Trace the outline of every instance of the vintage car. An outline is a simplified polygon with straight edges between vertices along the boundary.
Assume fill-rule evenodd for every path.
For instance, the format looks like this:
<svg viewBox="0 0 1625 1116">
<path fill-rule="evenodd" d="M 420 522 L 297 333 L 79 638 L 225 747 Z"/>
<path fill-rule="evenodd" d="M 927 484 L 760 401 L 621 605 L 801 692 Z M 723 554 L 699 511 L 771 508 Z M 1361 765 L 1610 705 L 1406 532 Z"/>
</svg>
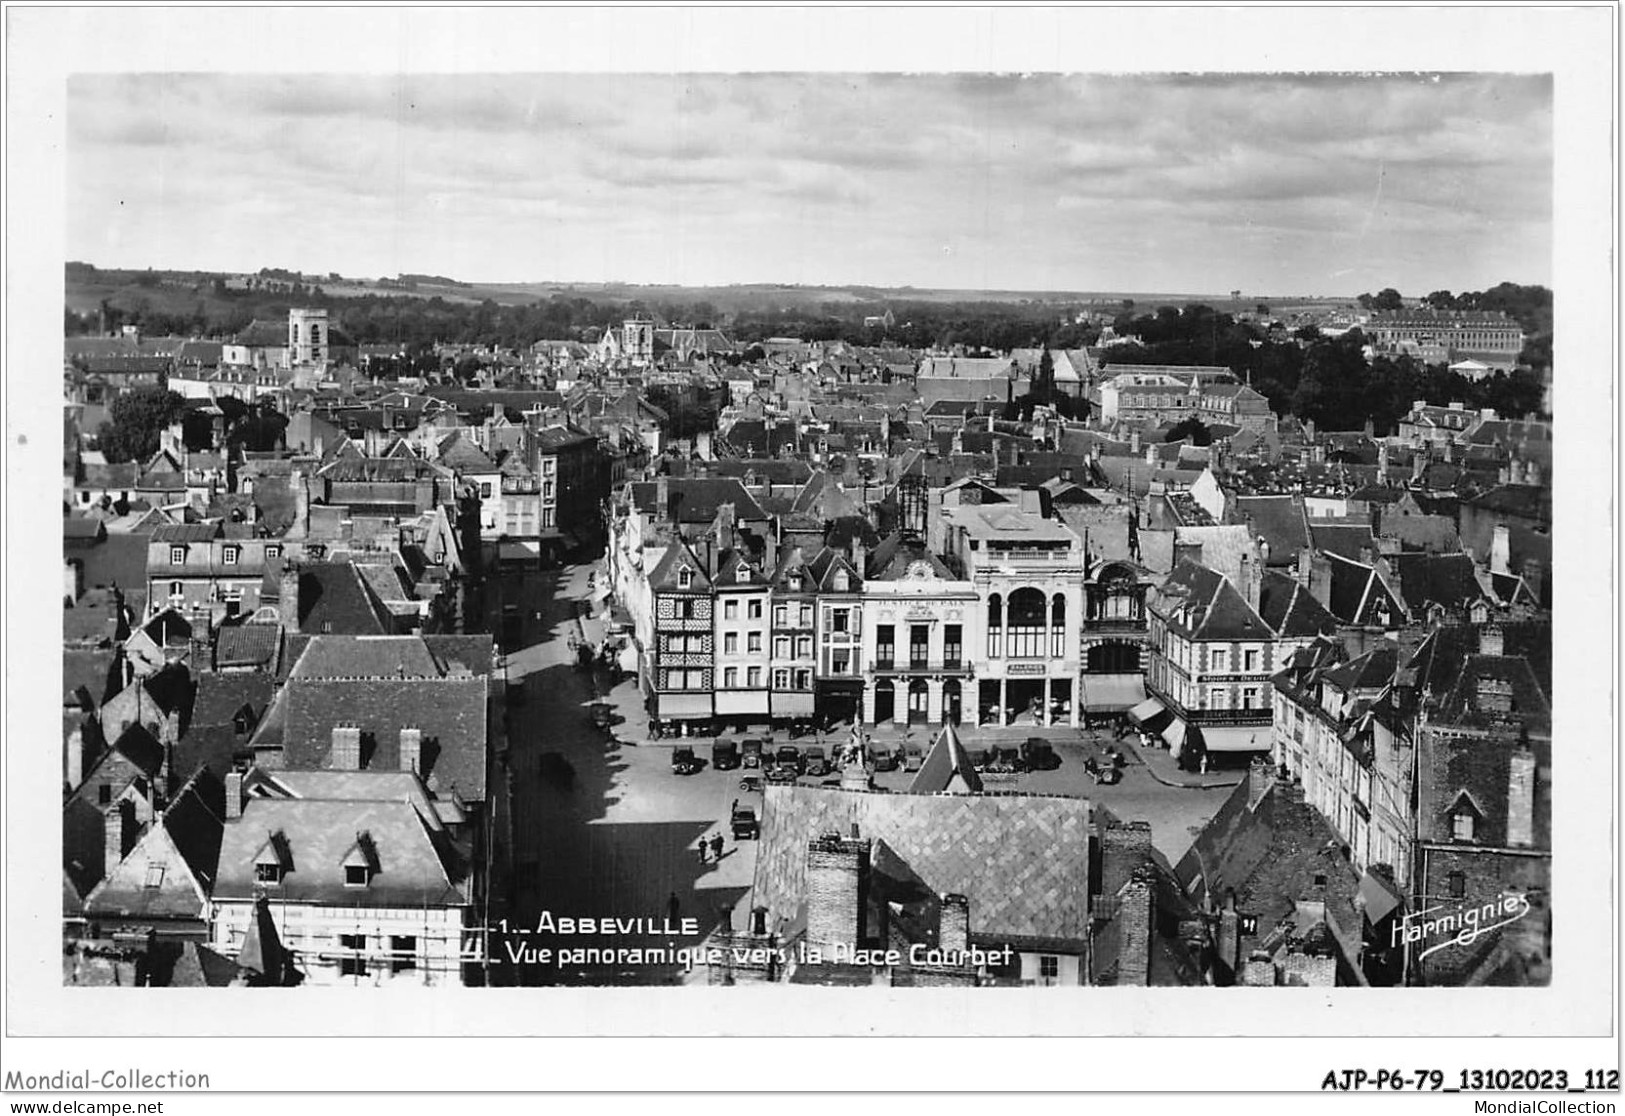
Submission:
<svg viewBox="0 0 1625 1116">
<path fill-rule="evenodd" d="M 712 744 L 712 766 L 717 770 L 732 770 L 740 767 L 740 755 L 738 746 L 735 741 L 719 739 Z"/>
<path fill-rule="evenodd" d="M 732 834 L 735 840 L 756 840 L 760 838 L 760 822 L 753 808 L 736 805 L 732 808 L 730 821 Z"/>
<path fill-rule="evenodd" d="M 1021 756 L 1028 770 L 1037 771 L 1047 771 L 1056 769 L 1061 766 L 1061 759 L 1055 752 L 1050 742 L 1038 737 L 1032 737 L 1027 739 L 1021 747 Z"/>
<path fill-rule="evenodd" d="M 794 745 L 785 744 L 780 746 L 775 753 L 775 761 L 777 765 L 793 767 L 798 774 L 804 773 L 804 761 L 801 749 Z"/>
<path fill-rule="evenodd" d="M 763 789 L 764 783 L 762 777 L 752 775 L 741 778 L 739 784 L 739 788 L 742 792 L 749 793 L 761 793 Z"/>
<path fill-rule="evenodd" d="M 678 747 L 673 750 L 671 765 L 674 774 L 686 776 L 694 774 L 701 770 L 703 764 L 695 757 L 692 747 Z"/>
<path fill-rule="evenodd" d="M 747 738 L 741 742 L 741 758 L 743 767 L 749 769 L 757 769 L 763 766 L 762 759 L 765 748 L 764 741 L 757 738 Z"/>
<path fill-rule="evenodd" d="M 806 776 L 819 777 L 830 774 L 831 768 L 822 747 L 813 746 L 806 749 L 803 755 L 803 769 Z"/>
</svg>

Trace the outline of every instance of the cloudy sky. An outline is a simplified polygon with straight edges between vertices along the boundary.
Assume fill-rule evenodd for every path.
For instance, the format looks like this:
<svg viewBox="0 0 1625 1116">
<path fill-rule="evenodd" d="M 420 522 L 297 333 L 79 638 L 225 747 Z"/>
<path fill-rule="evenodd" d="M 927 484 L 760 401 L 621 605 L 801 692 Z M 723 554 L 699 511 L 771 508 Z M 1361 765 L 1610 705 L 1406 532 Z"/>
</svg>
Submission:
<svg viewBox="0 0 1625 1116">
<path fill-rule="evenodd" d="M 770 282 L 1004 289 L 1347 294 L 1393 285 L 1407 294 L 1551 280 L 1552 92 L 1550 78 L 1504 75 L 1171 77 L 928 75 L 201 76 L 77 75 L 69 81 L 67 256 L 104 266 L 254 270 L 265 265 L 369 277 L 419 271 L 487 281 Z"/>
</svg>

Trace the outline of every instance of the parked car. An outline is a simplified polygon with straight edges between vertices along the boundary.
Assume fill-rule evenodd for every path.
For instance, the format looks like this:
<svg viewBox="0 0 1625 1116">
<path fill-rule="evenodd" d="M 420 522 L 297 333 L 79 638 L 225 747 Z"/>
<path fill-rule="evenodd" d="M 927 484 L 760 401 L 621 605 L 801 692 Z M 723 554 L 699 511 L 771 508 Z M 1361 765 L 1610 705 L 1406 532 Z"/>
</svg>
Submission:
<svg viewBox="0 0 1625 1116">
<path fill-rule="evenodd" d="M 798 770 L 794 766 L 776 763 L 767 771 L 765 779 L 768 784 L 788 784 L 795 783 L 799 774 Z"/>
<path fill-rule="evenodd" d="M 742 792 L 749 793 L 761 793 L 764 785 L 762 777 L 758 776 L 746 776 L 740 779 L 739 788 Z"/>
<path fill-rule="evenodd" d="M 1053 770 L 1061 766 L 1061 760 L 1049 742 L 1041 738 L 1034 737 L 1027 739 L 1021 748 L 1021 754 L 1028 770 L 1037 771 L 1046 771 Z"/>
<path fill-rule="evenodd" d="M 803 770 L 806 775 L 816 777 L 827 775 L 831 769 L 822 747 L 818 746 L 813 746 L 806 749 L 803 756 Z"/>
<path fill-rule="evenodd" d="M 888 745 L 881 743 L 877 743 L 869 747 L 868 753 L 876 771 L 895 771 L 900 761 L 897 751 Z"/>
<path fill-rule="evenodd" d="M 794 768 L 798 775 L 804 772 L 804 762 L 801 750 L 797 746 L 786 744 L 779 747 L 775 755 L 776 763 L 781 766 L 789 766 Z"/>
<path fill-rule="evenodd" d="M 754 808 L 735 805 L 731 812 L 731 829 L 734 840 L 758 840 L 760 836 L 760 823 Z"/>
<path fill-rule="evenodd" d="M 1012 774 L 1019 773 L 1025 770 L 1025 765 L 1022 760 L 1018 749 L 1011 748 L 992 749 L 992 756 L 987 766 L 986 770 L 991 773 L 1002 774 Z"/>
<path fill-rule="evenodd" d="M 924 754 L 923 748 L 916 744 L 910 744 L 904 751 L 904 770 L 910 772 L 918 771 L 923 764 Z"/>
<path fill-rule="evenodd" d="M 679 747 L 674 749 L 672 757 L 672 770 L 674 774 L 686 776 L 694 774 L 701 770 L 701 762 L 695 757 L 692 747 Z"/>
<path fill-rule="evenodd" d="M 979 772 L 987 772 L 994 759 L 994 750 L 985 748 L 972 750 L 968 752 L 969 757 L 975 770 Z"/>
<path fill-rule="evenodd" d="M 712 757 L 712 766 L 717 770 L 732 770 L 740 767 L 740 757 L 738 745 L 734 741 L 719 739 L 713 743 L 711 751 Z"/>
<path fill-rule="evenodd" d="M 741 742 L 741 759 L 743 767 L 749 769 L 758 769 L 762 767 L 762 757 L 764 749 L 764 742 L 757 738 L 747 738 Z"/>
</svg>

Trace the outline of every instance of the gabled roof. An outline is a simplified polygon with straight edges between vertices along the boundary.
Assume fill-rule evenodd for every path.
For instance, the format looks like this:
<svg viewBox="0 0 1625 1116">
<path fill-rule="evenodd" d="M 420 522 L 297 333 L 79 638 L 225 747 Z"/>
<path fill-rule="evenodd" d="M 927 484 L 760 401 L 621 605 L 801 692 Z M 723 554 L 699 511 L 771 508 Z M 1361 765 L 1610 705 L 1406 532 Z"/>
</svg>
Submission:
<svg viewBox="0 0 1625 1116">
<path fill-rule="evenodd" d="M 923 563 L 934 577 L 953 581 L 954 575 L 921 540 L 905 537 L 899 532 L 895 532 L 880 543 L 870 554 L 864 576 L 866 581 L 894 581 L 903 579 L 917 563 Z"/>
<path fill-rule="evenodd" d="M 819 591 L 825 593 L 835 592 L 834 581 L 837 570 L 844 570 L 848 578 L 848 592 L 856 592 L 861 588 L 862 578 L 852 565 L 848 551 L 831 546 L 825 546 L 807 563 L 807 567 Z"/>
<path fill-rule="evenodd" d="M 908 790 L 909 794 L 937 794 L 942 793 L 973 794 L 982 792 L 983 783 L 952 724 L 944 724 L 933 742 Z"/>
<path fill-rule="evenodd" d="M 648 574 L 648 585 L 652 592 L 689 592 L 702 594 L 710 592 L 712 584 L 704 563 L 697 557 L 685 539 L 677 538 L 669 544 L 652 570 Z M 682 584 L 681 575 L 684 570 L 690 571 L 691 580 L 686 586 Z"/>
<path fill-rule="evenodd" d="M 766 588 L 769 584 L 769 579 L 763 572 L 749 551 L 741 547 L 723 549 L 717 559 L 717 571 L 712 583 L 716 590 L 743 588 Z"/>
<path fill-rule="evenodd" d="M 198 771 L 130 852 L 84 900 L 87 917 L 110 918 L 204 919 L 207 915 L 208 898 L 217 870 L 223 823 L 224 792 L 220 782 L 209 770 Z"/>
<path fill-rule="evenodd" d="M 1266 570 L 1260 580 L 1260 616 L 1278 638 L 1301 638 L 1332 632 L 1336 627 L 1336 618 L 1306 589 L 1293 578 L 1274 570 Z"/>
<path fill-rule="evenodd" d="M 1360 561 L 1362 550 L 1373 556 L 1378 549 L 1369 523 L 1348 523 L 1317 520 L 1310 523 L 1314 547 L 1320 551 L 1354 561 Z"/>
<path fill-rule="evenodd" d="M 348 561 L 331 562 L 301 562 L 298 568 L 298 609 L 300 630 L 316 633 L 342 635 L 383 635 L 391 633 L 392 627 L 386 611 L 355 565 Z M 280 560 L 272 559 L 268 564 L 266 586 L 277 585 L 275 594 L 262 593 L 262 599 L 268 596 L 280 597 Z"/>
<path fill-rule="evenodd" d="M 460 430 L 455 430 L 440 441 L 438 448 L 438 462 L 463 474 L 489 474 L 497 471 L 497 466 L 481 447 L 465 436 Z"/>
</svg>

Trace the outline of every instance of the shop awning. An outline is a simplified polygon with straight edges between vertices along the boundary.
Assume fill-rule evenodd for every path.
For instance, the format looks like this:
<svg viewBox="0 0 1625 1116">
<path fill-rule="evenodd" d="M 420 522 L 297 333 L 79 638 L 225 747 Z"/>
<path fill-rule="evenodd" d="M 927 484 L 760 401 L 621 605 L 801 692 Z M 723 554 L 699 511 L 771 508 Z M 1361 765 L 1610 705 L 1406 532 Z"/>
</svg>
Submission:
<svg viewBox="0 0 1625 1116">
<path fill-rule="evenodd" d="M 1168 745 L 1171 751 L 1178 755 L 1183 745 L 1187 731 L 1185 722 L 1175 716 L 1161 732 L 1161 736 Z"/>
<path fill-rule="evenodd" d="M 1145 694 L 1143 677 L 1139 675 L 1104 675 L 1098 676 L 1082 675 L 1084 708 L 1094 712 L 1119 712 L 1140 707 L 1148 703 Z"/>
<path fill-rule="evenodd" d="M 1154 698 L 1149 698 L 1130 708 L 1127 714 L 1130 720 L 1137 724 L 1144 725 L 1167 711 L 1160 701 Z"/>
<path fill-rule="evenodd" d="M 1225 727 L 1203 727 L 1199 729 L 1202 744 L 1209 752 L 1251 752 L 1268 751 L 1271 746 L 1271 732 L 1269 726 L 1229 726 Z"/>
<path fill-rule="evenodd" d="M 535 561 L 539 556 L 540 550 L 538 544 L 534 542 L 518 541 L 501 541 L 498 546 L 498 555 L 500 561 Z"/>
</svg>

